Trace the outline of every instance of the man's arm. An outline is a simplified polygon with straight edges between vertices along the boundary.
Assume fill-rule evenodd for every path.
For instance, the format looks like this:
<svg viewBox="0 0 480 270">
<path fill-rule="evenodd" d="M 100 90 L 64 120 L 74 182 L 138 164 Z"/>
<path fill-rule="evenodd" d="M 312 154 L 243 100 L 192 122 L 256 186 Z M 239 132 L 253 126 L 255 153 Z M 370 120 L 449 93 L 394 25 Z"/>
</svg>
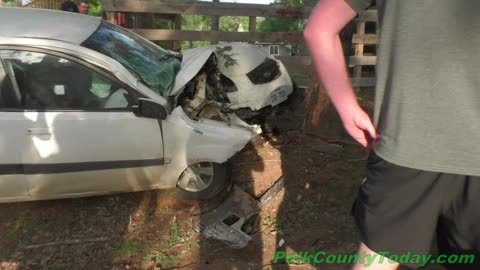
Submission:
<svg viewBox="0 0 480 270">
<path fill-rule="evenodd" d="M 375 140 L 379 137 L 369 116 L 361 109 L 349 80 L 339 34 L 342 29 L 357 15 L 354 9 L 343 0 L 320 0 L 318 4 L 311 14 L 308 24 L 304 32 L 304 36 L 311 53 L 318 75 L 341 118 L 345 128 L 350 135 L 363 146 L 369 147 L 372 139 Z"/>
</svg>

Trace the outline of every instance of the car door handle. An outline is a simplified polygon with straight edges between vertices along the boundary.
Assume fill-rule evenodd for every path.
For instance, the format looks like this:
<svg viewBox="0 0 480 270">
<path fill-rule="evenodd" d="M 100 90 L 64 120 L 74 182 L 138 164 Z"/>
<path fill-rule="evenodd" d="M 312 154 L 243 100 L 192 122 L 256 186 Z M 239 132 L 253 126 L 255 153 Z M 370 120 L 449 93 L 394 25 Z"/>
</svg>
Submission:
<svg viewBox="0 0 480 270">
<path fill-rule="evenodd" d="M 29 128 L 27 131 L 28 135 L 51 135 L 53 133 L 51 128 Z"/>
</svg>

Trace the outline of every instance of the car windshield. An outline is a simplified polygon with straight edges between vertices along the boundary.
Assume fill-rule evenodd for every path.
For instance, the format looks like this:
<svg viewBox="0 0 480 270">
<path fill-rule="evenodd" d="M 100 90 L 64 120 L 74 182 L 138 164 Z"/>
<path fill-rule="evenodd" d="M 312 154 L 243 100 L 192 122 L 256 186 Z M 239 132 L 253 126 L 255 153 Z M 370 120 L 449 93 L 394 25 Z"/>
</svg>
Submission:
<svg viewBox="0 0 480 270">
<path fill-rule="evenodd" d="M 146 85 L 159 94 L 165 97 L 169 95 L 177 74 L 181 65 L 181 60 L 169 52 L 137 35 L 125 30 L 110 23 L 102 22 L 102 24 L 82 45 L 108 56 L 116 60 L 120 63 Z"/>
</svg>

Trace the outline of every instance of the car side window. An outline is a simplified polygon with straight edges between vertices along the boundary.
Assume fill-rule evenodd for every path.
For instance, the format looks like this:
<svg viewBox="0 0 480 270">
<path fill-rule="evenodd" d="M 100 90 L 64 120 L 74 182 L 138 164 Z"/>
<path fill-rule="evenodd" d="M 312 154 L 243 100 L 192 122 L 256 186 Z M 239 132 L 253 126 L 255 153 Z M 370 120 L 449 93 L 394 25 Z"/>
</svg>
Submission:
<svg viewBox="0 0 480 270">
<path fill-rule="evenodd" d="M 45 109 L 99 110 L 106 109 L 127 109 L 132 107 L 136 102 L 135 94 L 122 88 L 120 84 L 80 64 L 61 57 L 37 52 L 6 50 L 1 50 L 0 54 L 8 80 L 0 85 L 0 98 L 2 99 L 4 108 Z"/>
</svg>

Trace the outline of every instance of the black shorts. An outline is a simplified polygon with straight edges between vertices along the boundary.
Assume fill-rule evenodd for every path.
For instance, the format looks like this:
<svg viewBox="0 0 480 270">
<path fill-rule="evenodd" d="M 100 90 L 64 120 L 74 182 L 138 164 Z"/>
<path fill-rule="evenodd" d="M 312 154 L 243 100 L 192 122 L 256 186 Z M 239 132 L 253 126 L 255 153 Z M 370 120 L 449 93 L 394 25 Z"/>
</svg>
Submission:
<svg viewBox="0 0 480 270">
<path fill-rule="evenodd" d="M 438 246 L 437 254 L 476 254 L 475 264 L 443 265 L 448 269 L 480 269 L 480 177 L 476 177 L 417 170 L 395 165 L 384 160 L 372 151 L 368 159 L 367 174 L 366 180 L 362 183 L 356 200 L 353 207 L 353 213 L 356 224 L 361 234 L 363 242 L 372 250 L 376 252 L 388 252 L 395 255 L 414 254 L 432 254 L 432 242 L 436 239 Z M 403 264 L 413 268 L 418 268 L 419 264 L 409 262 Z"/>
</svg>

